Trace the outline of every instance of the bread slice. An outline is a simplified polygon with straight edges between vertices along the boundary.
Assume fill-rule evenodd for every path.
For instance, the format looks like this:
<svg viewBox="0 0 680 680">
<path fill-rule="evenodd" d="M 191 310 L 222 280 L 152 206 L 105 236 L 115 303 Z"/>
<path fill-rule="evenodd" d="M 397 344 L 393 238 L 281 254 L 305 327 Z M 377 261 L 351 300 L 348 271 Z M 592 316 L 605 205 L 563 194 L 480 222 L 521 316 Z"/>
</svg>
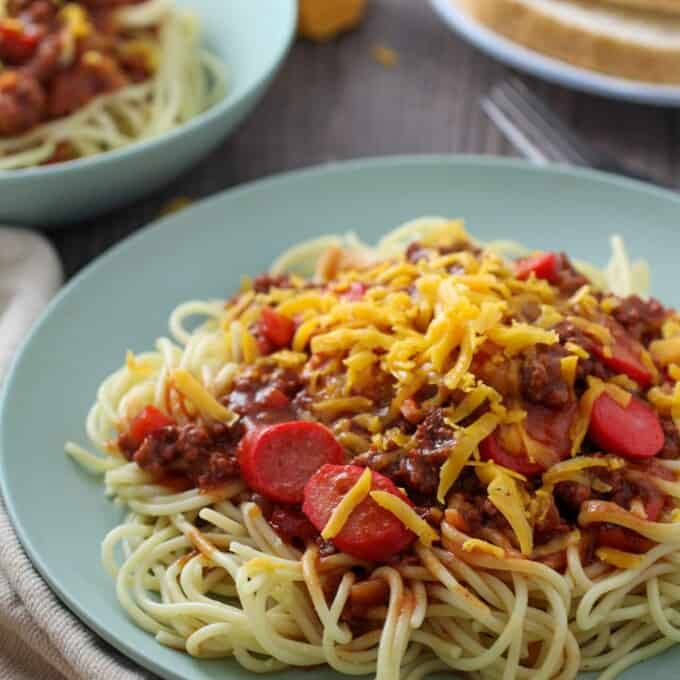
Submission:
<svg viewBox="0 0 680 680">
<path fill-rule="evenodd" d="M 636 9 L 680 15 L 680 0 L 594 0 L 602 4 L 613 4 Z"/>
<path fill-rule="evenodd" d="M 577 66 L 628 79 L 655 83 L 680 84 L 680 17 L 624 8 L 594 0 L 451 0 L 469 14 L 494 31 L 529 48 Z"/>
</svg>

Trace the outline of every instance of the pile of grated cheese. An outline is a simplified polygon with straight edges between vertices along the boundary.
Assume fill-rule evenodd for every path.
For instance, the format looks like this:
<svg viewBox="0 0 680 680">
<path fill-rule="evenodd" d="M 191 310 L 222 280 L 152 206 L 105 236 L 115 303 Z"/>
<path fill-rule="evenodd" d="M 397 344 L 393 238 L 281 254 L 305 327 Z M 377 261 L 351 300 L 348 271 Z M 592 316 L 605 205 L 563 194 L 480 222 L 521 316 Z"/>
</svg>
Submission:
<svg viewBox="0 0 680 680">
<path fill-rule="evenodd" d="M 491 249 L 479 249 L 468 236 L 461 222 L 442 222 L 417 239 L 425 255 L 411 262 L 402 248 L 382 257 L 357 245 L 348 249 L 325 245 L 316 276 L 311 282 L 293 273 L 285 285 L 272 287 L 267 293 L 256 292 L 250 280 L 244 281 L 241 293 L 228 304 L 221 322 L 229 356 L 243 364 L 271 363 L 300 373 L 304 378 L 311 416 L 328 425 L 342 444 L 354 455 L 371 450 L 395 456 L 414 447 L 414 437 L 396 426 L 419 394 L 418 408 L 425 412 L 444 407 L 446 423 L 455 436 L 448 458 L 441 469 L 437 499 L 441 504 L 467 465 L 477 465 L 477 478 L 486 486 L 489 499 L 508 520 L 523 554 L 532 554 L 532 522 L 546 507 L 540 500 L 547 497 L 555 481 L 544 480 L 544 488 L 529 496 L 520 475 L 493 463 L 480 464 L 478 444 L 500 425 L 512 425 L 522 430 L 526 412 L 474 375 L 474 360 L 479 351 L 510 359 L 536 345 L 554 345 L 560 341 L 553 327 L 567 318 L 608 347 L 613 341 L 606 328 L 588 320 L 596 311 L 610 312 L 617 300 L 610 296 L 595 296 L 588 284 L 567 300 L 549 283 L 531 276 L 527 281 L 518 280 L 511 265 Z M 264 304 L 295 321 L 296 330 L 290 347 L 261 358 L 254 330 Z M 573 455 L 579 452 L 588 424 L 593 400 L 605 389 L 620 401 L 624 389 L 594 380 L 580 402 L 576 423 L 571 431 Z M 582 347 L 567 342 L 568 356 L 561 361 L 562 374 L 572 387 L 578 362 L 589 356 Z M 586 457 L 576 465 L 559 468 L 559 480 L 578 479 L 585 468 L 602 464 Z M 541 311 L 534 323 L 518 322 L 518 311 L 530 303 Z M 680 389 L 676 397 L 657 396 L 680 419 Z M 352 501 L 352 507 L 369 493 L 366 489 Z M 339 519 L 328 528 L 331 533 L 343 525 Z M 483 414 L 470 422 L 476 411 Z"/>
</svg>

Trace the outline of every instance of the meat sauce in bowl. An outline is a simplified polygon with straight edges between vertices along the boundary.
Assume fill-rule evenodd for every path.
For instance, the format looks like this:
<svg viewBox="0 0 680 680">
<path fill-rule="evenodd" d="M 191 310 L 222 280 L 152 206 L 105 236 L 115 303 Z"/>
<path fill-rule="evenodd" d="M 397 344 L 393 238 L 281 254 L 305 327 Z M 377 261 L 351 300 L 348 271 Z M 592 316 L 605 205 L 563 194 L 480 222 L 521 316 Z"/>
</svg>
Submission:
<svg viewBox="0 0 680 680">
<path fill-rule="evenodd" d="M 29 132 L 40 124 L 72 114 L 98 97 L 145 80 L 153 73 L 153 53 L 138 35 L 132 36 L 117 25 L 115 12 L 123 6 L 138 4 L 140 0 L 86 0 L 64 3 L 53 0 L 9 0 L 7 16 L 0 20 L 0 107 L 0 138 L 18 136 Z M 48 162 L 68 160 L 72 157 L 71 151 L 62 145 Z"/>
</svg>

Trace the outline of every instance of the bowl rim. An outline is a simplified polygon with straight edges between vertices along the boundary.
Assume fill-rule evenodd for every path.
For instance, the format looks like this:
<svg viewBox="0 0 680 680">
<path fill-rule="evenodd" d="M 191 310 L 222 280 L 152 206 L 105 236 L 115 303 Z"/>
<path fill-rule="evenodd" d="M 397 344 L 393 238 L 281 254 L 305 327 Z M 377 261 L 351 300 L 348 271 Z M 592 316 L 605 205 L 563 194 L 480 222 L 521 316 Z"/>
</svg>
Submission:
<svg viewBox="0 0 680 680">
<path fill-rule="evenodd" d="M 205 111 L 169 131 L 145 140 L 136 141 L 118 149 L 103 152 L 86 157 L 46 166 L 36 166 L 11 170 L 0 170 L 0 182 L 4 183 L 51 176 L 72 174 L 81 170 L 92 169 L 95 165 L 107 166 L 124 159 L 156 149 L 162 145 L 189 135 L 196 129 L 219 118 L 227 112 L 238 107 L 254 93 L 269 78 L 274 75 L 282 64 L 292 45 L 296 34 L 297 22 L 297 0 L 276 0 L 275 6 L 282 8 L 285 21 L 283 39 L 276 48 L 270 61 L 237 96 L 231 97 L 229 91 L 217 102 Z"/>
</svg>

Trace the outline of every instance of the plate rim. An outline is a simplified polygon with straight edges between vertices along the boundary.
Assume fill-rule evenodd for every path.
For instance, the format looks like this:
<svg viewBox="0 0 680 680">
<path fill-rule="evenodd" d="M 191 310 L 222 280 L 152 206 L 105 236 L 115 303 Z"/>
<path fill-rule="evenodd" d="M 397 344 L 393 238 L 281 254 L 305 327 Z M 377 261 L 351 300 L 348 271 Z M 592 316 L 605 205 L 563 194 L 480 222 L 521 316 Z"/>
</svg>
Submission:
<svg viewBox="0 0 680 680">
<path fill-rule="evenodd" d="M 304 179 L 311 176 L 405 166 L 465 166 L 490 167 L 570 178 L 587 179 L 623 189 L 630 189 L 673 202 L 680 207 L 680 194 L 643 182 L 595 170 L 550 164 L 539 167 L 519 158 L 459 154 L 409 154 L 368 157 L 320 164 L 280 173 L 276 173 L 232 187 L 200 201 L 178 213 L 156 219 L 108 249 L 89 263 L 60 290 L 36 321 L 13 359 L 0 393 L 0 499 L 4 502 L 11 525 L 24 552 L 44 582 L 64 606 L 92 633 L 100 637 L 125 656 L 133 660 L 143 668 L 172 680 L 186 680 L 185 676 L 179 674 L 169 667 L 161 666 L 152 658 L 138 652 L 130 642 L 109 632 L 106 625 L 78 604 L 76 600 L 52 573 L 19 515 L 6 475 L 7 456 L 4 450 L 4 426 L 7 407 L 14 384 L 20 378 L 19 367 L 28 347 L 72 291 L 84 284 L 102 266 L 133 248 L 141 241 L 165 229 L 167 225 L 186 218 L 186 213 L 202 209 L 231 197 L 257 192 L 270 186 Z"/>
<path fill-rule="evenodd" d="M 13 181 L 36 180 L 58 174 L 63 175 L 90 170 L 95 166 L 104 166 L 155 150 L 163 144 L 178 140 L 192 133 L 196 128 L 209 124 L 232 110 L 236 110 L 264 84 L 278 72 L 291 48 L 296 34 L 297 18 L 297 0 L 277 0 L 276 7 L 280 1 L 285 17 L 284 36 L 268 64 L 237 97 L 231 97 L 229 89 L 220 100 L 193 118 L 159 135 L 146 139 L 138 140 L 120 148 L 50 166 L 41 166 L 22 168 L 14 170 L 0 170 L 0 182 L 7 184 Z"/>
<path fill-rule="evenodd" d="M 463 9 L 457 6 L 454 0 L 430 0 L 431 5 L 437 15 L 457 34 L 481 51 L 501 62 L 552 83 L 583 92 L 612 99 L 658 106 L 680 107 L 680 85 L 664 85 L 616 77 L 581 68 L 548 56 L 519 44 L 487 28 L 465 13 Z"/>
</svg>

